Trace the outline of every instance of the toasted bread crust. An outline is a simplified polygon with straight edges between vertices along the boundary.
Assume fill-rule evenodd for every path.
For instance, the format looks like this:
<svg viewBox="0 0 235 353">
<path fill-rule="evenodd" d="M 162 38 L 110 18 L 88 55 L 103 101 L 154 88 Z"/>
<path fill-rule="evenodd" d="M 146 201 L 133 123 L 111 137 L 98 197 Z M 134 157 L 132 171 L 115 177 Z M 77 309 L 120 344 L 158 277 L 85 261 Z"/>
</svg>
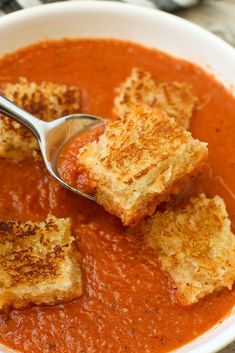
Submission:
<svg viewBox="0 0 235 353">
<path fill-rule="evenodd" d="M 143 103 L 151 107 L 157 107 L 163 110 L 171 117 L 175 118 L 176 121 L 186 129 L 188 129 L 190 124 L 190 120 L 197 102 L 197 98 L 193 95 L 191 87 L 188 83 L 172 81 L 168 82 L 156 82 L 149 72 L 137 68 L 133 68 L 131 73 L 124 83 L 121 84 L 118 95 L 116 97 L 114 103 L 114 112 L 118 117 L 123 118 L 128 111 L 129 111 L 132 104 Z"/>
<path fill-rule="evenodd" d="M 69 219 L 58 219 L 53 216 L 49 216 L 45 221 L 38 223 L 27 222 L 25 223 L 13 221 L 11 222 L 0 222 L 0 241 L 1 245 L 0 258 L 0 310 L 4 310 L 11 307 L 18 308 L 24 307 L 32 304 L 44 304 L 51 305 L 76 298 L 82 294 L 81 275 L 80 267 L 78 263 L 79 255 L 75 245 L 74 239 L 71 235 Z"/>
<path fill-rule="evenodd" d="M 94 142 L 87 145 L 79 152 L 78 162 L 86 168 L 95 184 L 95 196 L 98 203 L 111 213 L 121 218 L 124 225 L 134 226 L 142 217 L 153 214 L 159 202 L 167 200 L 170 194 L 178 192 L 183 185 L 200 169 L 207 158 L 207 149 L 206 144 L 192 138 L 191 134 L 186 131 L 165 113 L 159 109 L 152 109 L 143 105 L 137 105 L 123 118 L 108 124 L 105 132 L 100 138 L 98 143 Z"/>
<path fill-rule="evenodd" d="M 80 105 L 80 95 L 77 88 L 45 82 L 38 84 L 34 82 L 29 82 L 24 78 L 20 78 L 18 83 L 5 85 L 2 90 L 5 96 L 27 111 L 44 121 L 50 121 L 63 116 L 74 113 L 79 111 Z M 15 121 L 4 116 L 0 115 L 0 158 L 5 158 L 20 161 L 26 158 L 31 158 L 32 156 L 36 159 L 40 158 L 39 146 L 34 136 L 31 131 Z"/>
<path fill-rule="evenodd" d="M 235 238 L 230 229 L 230 221 L 227 214 L 224 202 L 219 196 L 209 200 L 203 193 L 197 197 L 190 200 L 186 207 L 182 208 L 166 210 L 162 213 L 158 212 L 153 216 L 145 221 L 141 222 L 141 229 L 147 243 L 156 253 L 163 269 L 169 275 L 177 289 L 177 298 L 182 305 L 190 305 L 209 294 L 224 287 L 231 289 L 235 280 Z"/>
</svg>

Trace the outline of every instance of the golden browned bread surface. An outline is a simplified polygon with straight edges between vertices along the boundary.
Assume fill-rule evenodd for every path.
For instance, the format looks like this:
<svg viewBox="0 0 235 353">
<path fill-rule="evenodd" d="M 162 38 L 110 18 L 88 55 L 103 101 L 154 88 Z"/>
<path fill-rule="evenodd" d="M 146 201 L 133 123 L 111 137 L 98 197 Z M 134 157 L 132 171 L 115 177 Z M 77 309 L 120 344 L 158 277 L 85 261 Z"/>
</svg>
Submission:
<svg viewBox="0 0 235 353">
<path fill-rule="evenodd" d="M 171 278 L 177 290 L 177 298 L 182 305 L 189 305 L 196 302 L 200 299 L 216 290 L 226 287 L 231 289 L 235 280 L 235 238 L 230 229 L 230 221 L 227 214 L 224 202 L 219 196 L 209 199 L 203 194 L 190 200 L 186 207 L 173 210 L 168 210 L 162 213 L 158 212 L 154 215 L 141 223 L 141 228 L 147 243 L 156 253 L 163 269 Z"/>
<path fill-rule="evenodd" d="M 80 95 L 78 89 L 74 87 L 69 87 L 65 85 L 60 85 L 48 82 L 42 82 L 41 84 L 37 84 L 34 82 L 29 82 L 24 78 L 20 78 L 18 82 L 14 84 L 9 83 L 4 86 L 2 90 L 5 96 L 27 111 L 39 118 L 45 121 L 50 121 L 63 116 L 78 112 L 80 107 Z M 40 156 L 38 144 L 33 134 L 26 128 L 13 120 L 1 115 L 0 118 L 0 158 L 5 158 L 19 161 L 32 156 L 36 159 Z"/>
<path fill-rule="evenodd" d="M 193 138 L 190 133 L 185 130 L 164 112 L 159 109 L 153 109 L 143 105 L 135 105 L 124 118 L 108 123 L 105 132 L 97 142 L 90 143 L 82 148 L 78 157 L 78 162 L 83 165 L 90 175 L 95 184 L 95 196 L 98 203 L 111 213 L 121 218 L 124 225 L 134 225 L 142 218 L 153 213 L 160 202 L 167 200 L 170 194 L 176 193 L 182 188 L 189 178 L 195 174 L 202 166 L 207 157 L 207 145 Z"/>
<path fill-rule="evenodd" d="M 191 87 L 188 83 L 184 82 L 167 81 L 163 82 L 156 82 L 149 72 L 137 68 L 133 68 L 131 73 L 124 83 L 121 84 L 118 95 L 116 97 L 114 103 L 114 113 L 119 117 L 123 118 L 132 104 L 143 103 L 151 107 L 157 107 L 165 111 L 169 116 L 173 118 L 186 129 L 188 129 L 190 122 L 197 100 L 197 99 L 192 92 Z"/>
<path fill-rule="evenodd" d="M 48 216 L 46 220 L 42 222 L 34 223 L 29 221 L 25 223 L 13 221 L 9 222 L 0 222 L 0 310 L 4 310 L 11 307 L 18 308 L 25 307 L 31 304 L 44 304 L 51 305 L 70 300 L 79 297 L 82 293 L 82 287 L 81 272 L 78 261 L 79 255 L 75 245 L 74 238 L 71 234 L 71 229 L 70 219 L 57 218 L 53 216 Z"/>
</svg>

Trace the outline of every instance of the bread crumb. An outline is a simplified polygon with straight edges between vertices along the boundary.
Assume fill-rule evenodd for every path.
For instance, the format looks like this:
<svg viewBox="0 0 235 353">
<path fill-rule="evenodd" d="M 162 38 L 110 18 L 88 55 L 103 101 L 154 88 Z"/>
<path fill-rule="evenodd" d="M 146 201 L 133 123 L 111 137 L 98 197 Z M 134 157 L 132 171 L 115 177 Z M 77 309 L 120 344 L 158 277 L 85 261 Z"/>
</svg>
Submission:
<svg viewBox="0 0 235 353">
<path fill-rule="evenodd" d="M 158 108 L 153 109 L 143 105 L 136 105 L 128 112 L 124 118 L 108 123 L 105 132 L 100 138 L 98 142 L 89 143 L 81 149 L 78 158 L 78 163 L 86 169 L 95 184 L 95 193 L 96 201 L 108 211 L 121 219 L 124 225 L 134 225 L 145 216 L 153 214 L 158 204 L 168 199 L 170 195 L 178 192 L 192 176 L 198 172 L 207 158 L 207 144 L 192 138 L 191 134 L 185 130 L 164 112 Z"/>
<path fill-rule="evenodd" d="M 119 92 L 114 101 L 114 112 L 118 117 L 123 118 L 130 108 L 132 104 L 143 103 L 151 107 L 157 107 L 163 110 L 171 117 L 176 118 L 174 119 L 187 130 L 189 127 L 191 118 L 197 102 L 197 98 L 195 97 L 189 84 L 185 82 L 168 81 L 160 82 L 156 82 L 149 72 L 137 68 L 133 68 L 131 74 L 119 88 Z"/>
<path fill-rule="evenodd" d="M 24 78 L 20 78 L 18 82 L 14 84 L 10 83 L 6 84 L 2 90 L 4 96 L 35 116 L 44 121 L 50 121 L 63 116 L 79 112 L 80 106 L 80 94 L 77 88 L 64 85 L 60 85 L 49 82 L 42 82 L 41 84 L 37 84 L 34 82 L 29 82 Z M 10 118 L 0 115 L 0 158 L 19 161 L 29 158 L 39 159 L 41 156 L 38 144 L 36 139 L 31 131 L 22 125 Z"/>
<path fill-rule="evenodd" d="M 77 298 L 82 295 L 82 285 L 81 272 L 78 261 L 79 254 L 76 248 L 74 238 L 71 234 L 71 224 L 70 219 L 57 218 L 53 216 L 48 216 L 46 220 L 41 222 L 26 222 L 26 223 L 14 221 L 8 222 L 0 222 L 0 241 L 1 245 L 0 258 L 0 310 L 6 310 L 10 308 L 20 308 L 35 304 L 39 305 L 41 304 L 52 305 Z"/>
<path fill-rule="evenodd" d="M 212 199 L 206 198 L 205 194 L 200 194 L 199 196 L 191 199 L 186 207 L 173 210 L 167 210 L 162 213 L 158 212 L 150 218 L 141 223 L 141 229 L 147 243 L 156 253 L 163 269 L 170 277 L 177 289 L 177 296 L 178 300 L 181 304 L 186 306 L 195 303 L 200 299 L 209 294 L 224 287 L 231 289 L 235 280 L 235 238 L 230 228 L 230 222 L 223 199 L 217 196 Z"/>
</svg>

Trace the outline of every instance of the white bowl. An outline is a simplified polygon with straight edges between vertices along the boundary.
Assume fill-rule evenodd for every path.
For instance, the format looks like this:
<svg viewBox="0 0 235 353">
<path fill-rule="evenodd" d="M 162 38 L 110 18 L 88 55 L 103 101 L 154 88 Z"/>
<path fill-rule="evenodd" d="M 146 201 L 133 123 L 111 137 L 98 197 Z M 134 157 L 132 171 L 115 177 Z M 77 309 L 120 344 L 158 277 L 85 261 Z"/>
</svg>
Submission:
<svg viewBox="0 0 235 353">
<path fill-rule="evenodd" d="M 195 63 L 211 73 L 227 87 L 231 88 L 235 96 L 235 50 L 217 37 L 202 29 L 186 21 L 169 14 L 156 10 L 126 4 L 116 3 L 110 2 L 84 2 L 56 3 L 23 10 L 0 18 L 0 56 L 16 49 L 44 39 L 71 37 L 100 37 L 124 39 L 134 41 L 163 51 Z M 209 353 L 216 352 L 231 342 L 235 339 L 235 310 L 222 323 L 185 346 L 177 350 L 177 353 Z M 9 352 L 4 347 L 0 352 Z"/>
</svg>

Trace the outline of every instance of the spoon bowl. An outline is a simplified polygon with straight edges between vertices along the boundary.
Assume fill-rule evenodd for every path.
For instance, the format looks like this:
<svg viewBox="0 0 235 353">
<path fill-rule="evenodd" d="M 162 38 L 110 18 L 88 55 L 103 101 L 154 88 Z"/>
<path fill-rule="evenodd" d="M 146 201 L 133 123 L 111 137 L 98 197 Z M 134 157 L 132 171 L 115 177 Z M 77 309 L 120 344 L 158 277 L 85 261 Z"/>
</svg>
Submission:
<svg viewBox="0 0 235 353">
<path fill-rule="evenodd" d="M 24 125 L 32 131 L 36 137 L 38 141 L 44 162 L 49 173 L 63 186 L 81 196 L 91 200 L 95 200 L 94 196 L 73 187 L 62 180 L 58 172 L 57 163 L 62 147 L 74 136 L 86 130 L 98 125 L 102 125 L 107 122 L 103 119 L 94 115 L 80 114 L 75 114 L 62 117 L 50 122 L 43 121 L 35 117 L 18 106 L 0 94 L 0 113 L 9 117 Z"/>
</svg>

